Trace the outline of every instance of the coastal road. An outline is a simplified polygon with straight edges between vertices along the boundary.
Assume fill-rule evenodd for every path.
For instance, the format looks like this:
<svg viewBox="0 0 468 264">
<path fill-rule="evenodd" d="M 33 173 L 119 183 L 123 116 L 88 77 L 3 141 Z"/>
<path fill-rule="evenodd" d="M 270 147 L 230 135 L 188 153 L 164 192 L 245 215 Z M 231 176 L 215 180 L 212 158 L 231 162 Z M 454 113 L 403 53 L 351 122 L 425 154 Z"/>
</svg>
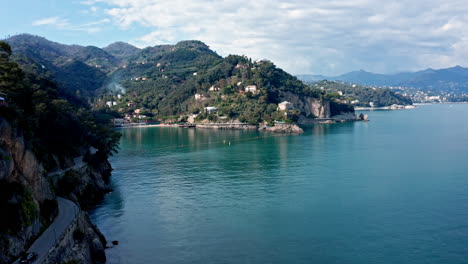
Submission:
<svg viewBox="0 0 468 264">
<path fill-rule="evenodd" d="M 66 229 L 72 222 L 77 216 L 80 211 L 79 207 L 73 202 L 69 200 L 59 197 L 57 197 L 59 211 L 57 216 L 52 223 L 41 235 L 32 245 L 27 252 L 36 252 L 38 255 L 38 257 L 34 263 L 41 263 L 49 251 L 55 244 L 60 238 Z"/>
<path fill-rule="evenodd" d="M 56 175 L 65 173 L 71 170 L 78 170 L 86 166 L 87 164 L 84 162 L 83 162 L 81 157 L 74 159 L 74 164 L 73 166 L 62 170 L 56 171 L 49 173 L 48 172 L 48 176 L 54 176 Z"/>
</svg>

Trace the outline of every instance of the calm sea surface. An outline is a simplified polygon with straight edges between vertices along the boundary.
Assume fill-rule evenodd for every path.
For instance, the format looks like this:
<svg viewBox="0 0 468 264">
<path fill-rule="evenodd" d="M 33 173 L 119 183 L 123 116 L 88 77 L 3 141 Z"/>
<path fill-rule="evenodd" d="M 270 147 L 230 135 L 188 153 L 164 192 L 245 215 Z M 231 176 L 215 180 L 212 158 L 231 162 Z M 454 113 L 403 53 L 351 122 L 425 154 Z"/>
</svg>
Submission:
<svg viewBox="0 0 468 264">
<path fill-rule="evenodd" d="M 416 263 L 468 263 L 468 105 L 430 105 L 411 110 L 366 112 L 372 121 L 329 125 L 318 125 L 308 128 L 303 135 L 281 135 L 260 133 L 256 131 L 224 131 L 177 128 L 135 128 L 122 130 L 121 151 L 110 160 L 114 168 L 111 185 L 114 189 L 96 209 L 91 212 L 91 217 L 109 240 L 119 240 L 119 245 L 107 251 L 109 263 L 333 263 L 341 264 Z"/>
</svg>

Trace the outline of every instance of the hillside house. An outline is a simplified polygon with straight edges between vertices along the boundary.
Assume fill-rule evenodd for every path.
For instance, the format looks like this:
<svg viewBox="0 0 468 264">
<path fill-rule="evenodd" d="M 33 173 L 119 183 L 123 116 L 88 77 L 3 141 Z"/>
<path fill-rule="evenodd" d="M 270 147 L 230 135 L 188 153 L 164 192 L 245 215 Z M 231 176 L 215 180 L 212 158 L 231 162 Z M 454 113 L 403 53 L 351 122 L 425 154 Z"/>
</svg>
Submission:
<svg viewBox="0 0 468 264">
<path fill-rule="evenodd" d="M 195 100 L 203 100 L 205 98 L 204 95 L 200 94 L 195 94 Z"/>
<path fill-rule="evenodd" d="M 209 90 L 210 91 L 218 91 L 221 89 L 219 87 L 215 87 L 214 85 L 210 87 Z"/>
<path fill-rule="evenodd" d="M 293 104 L 287 101 L 285 101 L 283 102 L 278 104 L 278 110 L 283 111 L 293 110 L 294 108 Z"/>
<path fill-rule="evenodd" d="M 216 112 L 217 110 L 217 108 L 215 107 L 206 107 L 205 109 L 206 113 L 211 114 Z"/>
<path fill-rule="evenodd" d="M 250 92 L 254 94 L 256 94 L 258 92 L 257 87 L 256 85 L 249 85 L 245 87 L 245 92 Z"/>
</svg>

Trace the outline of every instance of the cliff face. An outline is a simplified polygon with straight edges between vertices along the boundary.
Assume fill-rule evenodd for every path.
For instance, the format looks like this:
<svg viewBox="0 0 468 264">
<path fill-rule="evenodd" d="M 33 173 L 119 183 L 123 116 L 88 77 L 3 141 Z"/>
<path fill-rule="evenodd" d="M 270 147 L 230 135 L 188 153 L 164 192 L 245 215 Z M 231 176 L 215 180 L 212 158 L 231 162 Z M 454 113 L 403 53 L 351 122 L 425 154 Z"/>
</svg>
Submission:
<svg viewBox="0 0 468 264">
<path fill-rule="evenodd" d="M 1 158 L 0 165 L 0 184 L 2 188 L 1 208 L 3 221 L 2 222 L 0 241 L 0 262 L 3 263 L 11 260 L 11 257 L 19 254 L 29 245 L 31 241 L 54 216 L 57 211 L 52 208 L 45 208 L 46 204 L 55 199 L 55 195 L 52 190 L 48 182 L 43 168 L 33 153 L 26 148 L 23 136 L 7 122 L 2 118 L 0 118 L 0 154 Z"/>
<path fill-rule="evenodd" d="M 57 172 L 52 172 L 49 176 L 50 181 L 56 188 L 58 195 L 72 200 L 78 203 L 81 207 L 86 209 L 91 207 L 103 198 L 104 194 L 112 190 L 108 185 L 108 179 L 112 169 L 110 164 L 107 160 L 103 160 L 91 165 L 91 164 L 83 162 L 84 157 L 80 156 L 73 161 L 68 162 L 69 166 L 69 169 L 62 169 Z"/>
<path fill-rule="evenodd" d="M 317 118 L 331 118 L 331 111 L 330 102 L 326 100 L 321 100 L 316 98 L 310 97 L 301 97 L 295 94 L 289 92 L 284 95 L 285 100 L 291 102 L 297 110 L 298 109 L 304 113 L 306 117 L 313 116 Z"/>
<path fill-rule="evenodd" d="M 8 263 L 29 247 L 42 230 L 48 226 L 54 219 L 58 212 L 56 196 L 64 194 L 64 188 L 71 187 L 67 197 L 75 200 L 86 207 L 101 199 L 109 189 L 106 182 L 111 170 L 110 164 L 105 160 L 89 164 L 81 161 L 83 157 L 75 159 L 80 161 L 80 165 L 77 170 L 71 169 L 55 175 L 47 174 L 43 167 L 35 155 L 28 147 L 21 132 L 0 116 L 0 211 L 2 216 L 0 220 L 0 263 Z M 91 255 L 104 255 L 103 246 L 99 246 L 95 239 L 98 233 L 97 229 L 87 219 L 86 213 L 82 212 L 79 228 L 84 233 L 83 243 L 89 246 L 77 246 L 73 248 L 77 250 L 74 254 L 83 255 L 82 259 L 87 259 L 91 252 L 95 252 Z M 69 186 L 61 184 L 57 179 L 63 177 L 72 170 L 74 179 Z M 68 252 L 70 248 L 61 248 L 60 256 Z M 87 261 L 79 263 L 93 263 Z M 102 260 L 102 256 L 96 258 Z"/>
<path fill-rule="evenodd" d="M 0 142 L 0 154 L 2 155 L 2 159 L 0 163 L 0 180 L 5 180 L 9 182 L 14 182 L 19 183 L 28 187 L 35 201 L 40 203 L 47 199 L 53 199 L 55 197 L 45 176 L 45 173 L 43 168 L 32 151 L 26 148 L 23 136 L 20 132 L 15 129 L 6 121 L 2 118 L 0 118 L 0 133 L 1 137 Z"/>
</svg>

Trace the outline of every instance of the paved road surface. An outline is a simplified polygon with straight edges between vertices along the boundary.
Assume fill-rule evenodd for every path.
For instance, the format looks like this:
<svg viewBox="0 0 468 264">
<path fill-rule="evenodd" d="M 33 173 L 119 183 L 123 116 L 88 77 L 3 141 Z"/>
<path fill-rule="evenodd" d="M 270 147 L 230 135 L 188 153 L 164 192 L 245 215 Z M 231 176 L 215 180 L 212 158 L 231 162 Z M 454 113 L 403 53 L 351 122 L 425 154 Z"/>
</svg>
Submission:
<svg viewBox="0 0 468 264">
<path fill-rule="evenodd" d="M 59 197 L 57 199 L 58 203 L 59 211 L 57 216 L 52 223 L 32 245 L 27 252 L 36 252 L 38 255 L 38 259 L 33 263 L 40 263 L 47 254 L 47 253 L 52 247 L 60 238 L 63 233 L 75 218 L 78 214 L 80 209 L 78 207 L 75 203 L 69 200 Z"/>
</svg>

